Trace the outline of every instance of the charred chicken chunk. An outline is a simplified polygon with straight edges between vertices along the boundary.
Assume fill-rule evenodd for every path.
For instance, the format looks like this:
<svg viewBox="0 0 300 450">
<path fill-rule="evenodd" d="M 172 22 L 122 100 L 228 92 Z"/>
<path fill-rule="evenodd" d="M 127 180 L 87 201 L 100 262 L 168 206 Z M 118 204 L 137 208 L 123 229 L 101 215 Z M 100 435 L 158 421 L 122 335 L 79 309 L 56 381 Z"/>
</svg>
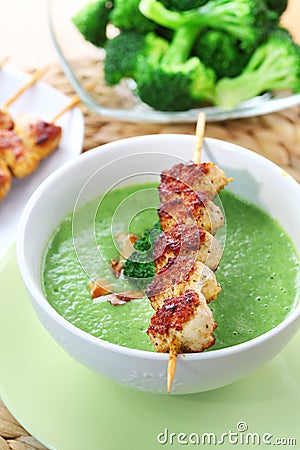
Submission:
<svg viewBox="0 0 300 450">
<path fill-rule="evenodd" d="M 170 169 L 163 171 L 161 175 L 161 182 L 159 188 L 160 201 L 163 203 L 168 200 L 170 195 L 175 196 L 181 196 L 182 191 L 188 189 L 197 192 L 204 192 L 210 200 L 214 199 L 219 192 L 228 184 L 228 180 L 224 171 L 211 162 L 203 163 L 199 165 L 191 163 L 185 164 L 181 163 L 174 166 Z"/>
<path fill-rule="evenodd" d="M 18 178 L 22 178 L 32 173 L 37 167 L 39 163 L 39 158 L 26 147 L 23 142 L 21 138 L 12 130 L 0 130 L 0 160 L 6 164 L 14 176 Z"/>
<path fill-rule="evenodd" d="M 198 194 L 189 190 L 185 194 L 184 198 L 175 197 L 160 205 L 158 212 L 159 217 L 163 231 L 168 231 L 178 224 L 195 225 L 214 235 L 220 227 L 221 228 L 224 224 L 224 217 L 219 207 L 212 202 L 204 193 Z"/>
<path fill-rule="evenodd" d="M 178 224 L 165 233 L 159 235 L 154 244 L 153 253 L 156 269 L 157 271 L 167 264 L 170 259 L 180 256 L 185 256 L 201 262 L 208 266 L 211 270 L 215 271 L 219 264 L 222 254 L 222 250 L 219 241 L 208 232 L 203 229 L 199 228 L 195 225 L 191 226 L 184 224 Z"/>
<path fill-rule="evenodd" d="M 26 147 L 30 148 L 31 150 L 40 160 L 45 158 L 53 152 L 57 148 L 61 138 L 62 130 L 60 126 L 37 119 L 29 119 L 25 116 L 21 116 L 16 120 L 14 129 L 16 133 L 23 141 Z"/>
<path fill-rule="evenodd" d="M 192 290 L 186 290 L 180 296 L 166 299 L 162 306 L 156 312 L 152 317 L 147 332 L 157 352 L 169 352 L 175 344 L 178 353 L 189 352 L 201 352 L 214 344 L 215 340 L 213 333 L 216 327 L 210 308 L 208 307 L 204 296 Z"/>
<path fill-rule="evenodd" d="M 220 286 L 217 281 L 214 273 L 206 266 L 202 263 L 191 258 L 183 257 L 180 256 L 175 259 L 170 259 L 166 265 L 157 272 L 153 280 L 148 286 L 146 292 L 152 306 L 156 310 L 161 306 L 167 298 L 176 297 L 180 296 L 185 290 L 195 290 L 198 294 L 202 293 L 208 302 L 216 298 L 217 295 L 221 290 Z"/>
</svg>

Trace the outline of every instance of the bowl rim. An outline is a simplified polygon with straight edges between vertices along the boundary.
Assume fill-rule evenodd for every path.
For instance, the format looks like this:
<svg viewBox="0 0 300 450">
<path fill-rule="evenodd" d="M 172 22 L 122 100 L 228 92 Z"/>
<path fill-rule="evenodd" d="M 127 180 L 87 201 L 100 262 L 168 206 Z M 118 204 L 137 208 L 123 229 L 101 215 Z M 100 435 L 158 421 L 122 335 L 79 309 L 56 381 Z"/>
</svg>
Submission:
<svg viewBox="0 0 300 450">
<path fill-rule="evenodd" d="M 82 330 L 74 325 L 58 313 L 50 304 L 43 293 L 42 288 L 38 289 L 27 267 L 24 246 L 27 224 L 38 200 L 46 193 L 50 186 L 63 176 L 85 160 L 93 159 L 98 153 L 106 151 L 112 152 L 112 149 L 134 141 L 138 142 L 143 140 L 156 139 L 168 140 L 180 137 L 184 139 L 195 138 L 193 135 L 177 134 L 152 134 L 126 138 L 98 146 L 80 155 L 76 158 L 65 163 L 46 178 L 38 187 L 34 192 L 24 207 L 19 224 L 16 242 L 16 251 L 18 267 L 24 283 L 33 300 L 31 301 L 37 304 L 42 311 L 53 320 L 68 333 L 83 340 L 92 345 L 107 350 L 127 356 L 155 360 L 167 360 L 169 356 L 168 353 L 158 353 L 154 351 L 141 350 L 118 345 L 94 336 Z M 251 349 L 271 339 L 286 329 L 294 322 L 300 319 L 300 297 L 298 293 L 297 305 L 294 308 L 278 325 L 266 332 L 252 339 L 233 346 L 201 353 L 186 353 L 178 355 L 187 361 L 219 359 L 243 352 Z M 247 154 L 247 156 L 264 163 L 277 172 L 283 173 L 285 171 L 274 163 L 261 155 L 253 152 L 246 148 L 223 140 L 212 138 L 205 138 L 205 142 L 212 143 L 223 144 L 229 149 Z M 286 178 L 289 183 L 300 191 L 300 185 L 287 173 Z M 142 145 L 140 152 L 143 153 Z M 137 150 L 134 154 L 138 154 Z"/>
</svg>

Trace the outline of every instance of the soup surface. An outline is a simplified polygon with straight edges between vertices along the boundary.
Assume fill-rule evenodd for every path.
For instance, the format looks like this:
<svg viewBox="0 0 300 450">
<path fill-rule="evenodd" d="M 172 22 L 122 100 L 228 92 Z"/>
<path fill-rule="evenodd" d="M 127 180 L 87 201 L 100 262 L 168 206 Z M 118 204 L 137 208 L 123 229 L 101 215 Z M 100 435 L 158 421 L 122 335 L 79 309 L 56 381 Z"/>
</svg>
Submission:
<svg viewBox="0 0 300 450">
<path fill-rule="evenodd" d="M 42 280 L 46 298 L 59 314 L 79 328 L 95 336 L 119 345 L 143 350 L 154 351 L 146 332 L 150 319 L 154 312 L 147 298 L 135 300 L 119 306 L 113 306 L 102 297 L 92 300 L 88 285 L 92 278 L 100 277 L 110 281 L 116 293 L 135 289 L 125 278 L 116 279 L 110 268 L 110 259 L 120 257 L 112 236 L 125 231 L 140 235 L 158 221 L 155 204 L 158 204 L 157 185 L 149 184 L 125 187 L 108 193 L 100 199 L 96 199 L 75 211 L 72 215 L 66 217 L 55 231 L 46 249 L 42 270 Z M 235 345 L 259 336 L 281 322 L 294 307 L 299 295 L 299 281 L 300 275 L 299 260 L 292 243 L 279 224 L 260 209 L 227 191 L 223 191 L 220 196 L 226 219 L 226 243 L 224 233 L 218 237 L 225 247 L 220 266 L 215 274 L 223 289 L 216 300 L 209 303 L 218 326 L 215 332 L 216 342 L 208 351 Z"/>
</svg>

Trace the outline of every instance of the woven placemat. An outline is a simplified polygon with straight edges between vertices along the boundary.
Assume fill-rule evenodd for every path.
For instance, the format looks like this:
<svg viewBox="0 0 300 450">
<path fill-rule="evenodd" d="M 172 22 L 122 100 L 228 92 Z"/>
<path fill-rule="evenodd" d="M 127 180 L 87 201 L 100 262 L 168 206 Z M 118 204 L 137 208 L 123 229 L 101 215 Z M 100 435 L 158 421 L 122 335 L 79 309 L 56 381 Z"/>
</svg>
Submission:
<svg viewBox="0 0 300 450">
<path fill-rule="evenodd" d="M 252 118 L 226 121 L 206 124 L 206 136 L 221 139 L 244 146 L 268 158 L 280 166 L 300 182 L 300 105 L 280 112 Z M 195 124 L 169 124 L 129 123 L 110 120 L 88 110 L 86 106 L 80 104 L 85 120 L 85 134 L 83 151 L 87 151 L 92 148 L 109 142 L 128 137 L 148 134 L 163 133 L 174 133 L 195 134 Z M 0 401 L 0 450 L 45 450 L 47 449 L 23 429 Z M 108 105 L 110 101 L 110 93 L 106 88 L 99 76 L 99 61 L 89 60 L 80 60 L 80 67 L 83 81 L 89 81 L 99 78 L 99 85 L 97 93 Z M 74 94 L 73 88 L 59 66 L 51 67 L 43 79 L 69 96 Z"/>
<path fill-rule="evenodd" d="M 16 420 L 9 412 L 0 399 L 0 450 L 48 450 L 43 445 L 34 438 L 27 433 L 27 432 Z"/>
</svg>

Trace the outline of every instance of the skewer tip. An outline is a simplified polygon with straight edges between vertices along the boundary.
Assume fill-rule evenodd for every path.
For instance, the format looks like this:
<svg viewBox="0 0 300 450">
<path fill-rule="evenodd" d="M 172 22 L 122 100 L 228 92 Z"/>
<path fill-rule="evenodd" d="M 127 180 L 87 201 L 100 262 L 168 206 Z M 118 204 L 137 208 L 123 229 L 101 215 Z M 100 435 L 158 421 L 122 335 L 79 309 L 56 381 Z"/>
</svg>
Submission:
<svg viewBox="0 0 300 450">
<path fill-rule="evenodd" d="M 175 374 L 177 360 L 178 348 L 178 344 L 176 338 L 173 338 L 173 339 L 170 346 L 169 357 L 168 363 L 167 378 L 167 387 L 168 395 L 170 392 L 172 387 L 173 381 Z"/>
<path fill-rule="evenodd" d="M 172 386 L 176 368 L 177 357 L 177 353 L 175 354 L 170 353 L 168 364 L 167 379 L 167 388 L 168 394 L 170 393 Z"/>
</svg>

